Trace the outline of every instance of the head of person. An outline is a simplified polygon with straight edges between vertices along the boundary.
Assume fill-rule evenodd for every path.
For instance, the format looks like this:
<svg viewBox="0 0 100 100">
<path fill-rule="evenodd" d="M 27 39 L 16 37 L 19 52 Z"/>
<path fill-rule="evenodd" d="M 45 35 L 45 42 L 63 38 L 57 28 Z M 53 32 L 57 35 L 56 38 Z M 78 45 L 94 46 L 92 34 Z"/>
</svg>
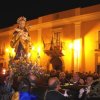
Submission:
<svg viewBox="0 0 100 100">
<path fill-rule="evenodd" d="M 31 82 L 35 82 L 37 80 L 37 76 L 35 74 L 31 73 L 29 73 L 28 77 Z"/>
<path fill-rule="evenodd" d="M 50 75 L 51 77 L 55 77 L 57 75 L 57 71 L 55 70 L 51 70 Z"/>
<path fill-rule="evenodd" d="M 74 73 L 73 75 L 73 79 L 74 81 L 78 81 L 80 78 L 78 73 Z"/>
<path fill-rule="evenodd" d="M 59 79 L 65 79 L 66 78 L 66 74 L 64 72 L 60 72 L 59 77 Z"/>
<path fill-rule="evenodd" d="M 86 84 L 89 85 L 91 85 L 93 82 L 93 77 L 92 76 L 88 76 L 86 80 Z"/>
<path fill-rule="evenodd" d="M 23 29 L 24 27 L 25 29 L 26 22 L 26 18 L 22 16 L 23 17 L 19 17 L 17 20 L 17 21 L 19 28 Z"/>
<path fill-rule="evenodd" d="M 58 78 L 57 77 L 53 77 L 49 79 L 48 84 L 49 90 L 54 90 L 58 91 L 60 88 L 60 82 Z"/>
</svg>

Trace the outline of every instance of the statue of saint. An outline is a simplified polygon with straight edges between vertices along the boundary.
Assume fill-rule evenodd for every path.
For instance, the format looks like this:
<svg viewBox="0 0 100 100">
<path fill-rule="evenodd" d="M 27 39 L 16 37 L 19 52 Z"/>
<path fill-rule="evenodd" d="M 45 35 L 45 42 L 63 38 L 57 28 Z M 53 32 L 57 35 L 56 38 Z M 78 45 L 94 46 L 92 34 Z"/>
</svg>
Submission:
<svg viewBox="0 0 100 100">
<path fill-rule="evenodd" d="M 31 47 L 30 37 L 28 31 L 25 26 L 26 26 L 26 18 L 24 17 L 19 17 L 17 20 L 18 26 L 15 30 L 13 34 L 13 37 L 10 43 L 11 47 L 14 48 L 15 48 L 16 55 L 14 59 L 17 60 L 22 57 L 25 58 L 23 57 L 28 56 L 28 53 Z"/>
</svg>

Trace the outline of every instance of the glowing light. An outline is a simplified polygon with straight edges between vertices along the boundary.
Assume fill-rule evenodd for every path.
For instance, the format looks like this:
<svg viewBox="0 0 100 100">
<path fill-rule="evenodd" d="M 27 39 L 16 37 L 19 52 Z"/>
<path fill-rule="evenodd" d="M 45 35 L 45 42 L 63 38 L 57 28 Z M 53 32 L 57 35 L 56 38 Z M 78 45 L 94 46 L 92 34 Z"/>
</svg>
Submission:
<svg viewBox="0 0 100 100">
<path fill-rule="evenodd" d="M 70 49 L 74 48 L 73 47 L 73 43 L 70 43 L 69 46 Z"/>
<path fill-rule="evenodd" d="M 12 50 L 11 55 L 13 57 L 16 55 L 15 50 L 15 48 L 12 48 L 11 52 Z"/>
<path fill-rule="evenodd" d="M 15 48 L 14 48 L 9 47 L 5 49 L 7 55 L 12 56 L 10 57 L 14 57 L 16 55 L 15 50 Z"/>
<path fill-rule="evenodd" d="M 8 53 L 9 51 L 9 47 L 8 49 L 7 47 L 5 51 Z"/>
<path fill-rule="evenodd" d="M 81 39 L 78 39 L 74 41 L 74 59 L 75 69 L 73 70 L 78 71 L 79 71 L 81 63 L 81 50 L 82 44 Z"/>
<path fill-rule="evenodd" d="M 6 74 L 6 70 L 7 69 L 3 68 L 2 73 L 4 76 Z"/>
<path fill-rule="evenodd" d="M 37 50 L 38 52 L 39 54 L 41 52 L 41 48 L 39 46 Z"/>
<path fill-rule="evenodd" d="M 15 48 L 12 48 L 12 52 L 15 52 Z"/>
<path fill-rule="evenodd" d="M 77 58 L 78 59 L 80 55 L 80 51 L 81 45 L 80 40 L 75 40 L 74 43 L 74 54 L 75 58 Z"/>
<path fill-rule="evenodd" d="M 32 46 L 32 50 L 35 50 L 35 48 L 36 47 Z"/>
<path fill-rule="evenodd" d="M 31 54 L 32 53 L 28 53 L 28 58 L 30 58 Z"/>
<path fill-rule="evenodd" d="M 80 45 L 80 40 L 75 40 L 74 43 L 74 50 L 79 51 L 80 51 L 81 43 Z"/>
<path fill-rule="evenodd" d="M 62 52 L 65 56 L 66 55 L 66 51 L 64 50 L 62 50 Z"/>
</svg>

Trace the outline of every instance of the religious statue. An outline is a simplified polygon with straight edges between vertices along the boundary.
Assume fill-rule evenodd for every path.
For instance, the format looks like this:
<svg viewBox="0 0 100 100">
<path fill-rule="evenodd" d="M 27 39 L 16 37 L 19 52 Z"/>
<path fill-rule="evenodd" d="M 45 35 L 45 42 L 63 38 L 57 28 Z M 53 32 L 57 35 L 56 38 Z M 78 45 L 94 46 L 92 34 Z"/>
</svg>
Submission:
<svg viewBox="0 0 100 100">
<path fill-rule="evenodd" d="M 28 31 L 25 26 L 26 26 L 26 18 L 24 17 L 19 17 L 17 20 L 18 26 L 15 30 L 13 34 L 13 37 L 10 43 L 11 47 L 14 48 L 15 48 L 16 55 L 14 59 L 17 60 L 22 57 L 24 58 L 26 56 L 27 58 L 28 54 L 28 53 L 31 47 L 30 37 Z"/>
</svg>

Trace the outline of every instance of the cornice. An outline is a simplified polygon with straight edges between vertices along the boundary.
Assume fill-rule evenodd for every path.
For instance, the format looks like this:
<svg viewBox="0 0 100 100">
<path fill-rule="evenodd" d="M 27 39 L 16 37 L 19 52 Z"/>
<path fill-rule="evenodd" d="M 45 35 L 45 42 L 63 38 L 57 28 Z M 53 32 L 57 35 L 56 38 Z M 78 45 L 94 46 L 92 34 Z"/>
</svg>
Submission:
<svg viewBox="0 0 100 100">
<path fill-rule="evenodd" d="M 30 30 L 28 31 L 32 31 L 45 28 L 55 27 L 64 25 L 69 24 L 75 24 L 77 22 L 84 22 L 93 20 L 97 20 L 100 19 L 100 12 L 95 12 L 93 13 L 87 14 L 75 16 L 67 18 L 66 18 L 55 20 L 48 22 L 41 23 L 34 25 L 30 24 L 32 25 L 30 25 L 26 27 Z M 10 32 L 13 31 L 15 26 L 17 25 L 15 25 L 11 27 L 7 29 L 7 28 L 4 30 L 0 30 L 0 36 L 5 35 L 7 35 L 9 32 L 9 35 L 13 33 Z"/>
</svg>

